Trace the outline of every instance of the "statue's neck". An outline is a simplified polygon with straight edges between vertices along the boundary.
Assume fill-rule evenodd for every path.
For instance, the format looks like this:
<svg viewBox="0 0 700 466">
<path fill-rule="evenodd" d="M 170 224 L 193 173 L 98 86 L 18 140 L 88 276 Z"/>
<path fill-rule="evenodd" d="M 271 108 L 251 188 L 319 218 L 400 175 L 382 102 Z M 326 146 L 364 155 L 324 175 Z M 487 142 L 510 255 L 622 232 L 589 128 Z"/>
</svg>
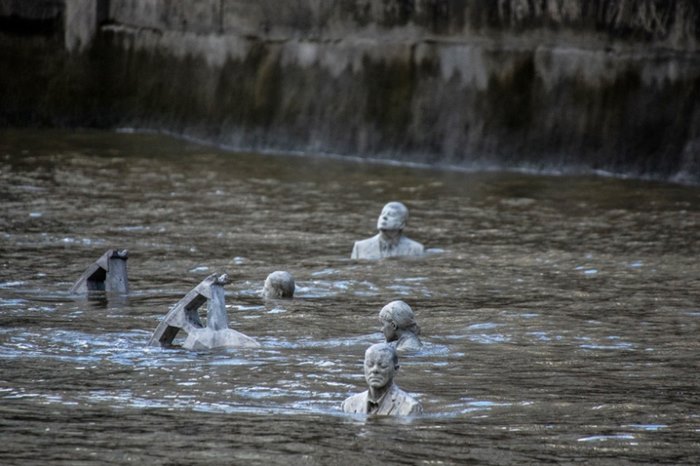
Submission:
<svg viewBox="0 0 700 466">
<path fill-rule="evenodd" d="M 401 238 L 402 234 L 402 230 L 380 230 L 380 240 L 385 245 L 390 248 L 397 246 Z"/>
<path fill-rule="evenodd" d="M 391 381 L 384 386 L 385 387 L 375 388 L 370 386 L 368 389 L 368 398 L 372 401 L 378 403 L 382 400 L 384 396 L 391 388 L 393 381 Z"/>
</svg>

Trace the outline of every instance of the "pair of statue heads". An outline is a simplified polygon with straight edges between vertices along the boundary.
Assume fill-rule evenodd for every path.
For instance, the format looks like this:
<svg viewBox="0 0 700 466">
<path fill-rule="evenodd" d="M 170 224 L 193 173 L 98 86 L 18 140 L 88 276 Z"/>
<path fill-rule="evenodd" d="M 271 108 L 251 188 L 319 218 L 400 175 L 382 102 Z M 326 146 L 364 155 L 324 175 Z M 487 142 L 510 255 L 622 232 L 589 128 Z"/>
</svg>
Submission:
<svg viewBox="0 0 700 466">
<path fill-rule="evenodd" d="M 366 350 L 364 360 L 364 375 L 368 387 L 367 391 L 351 396 L 343 402 L 341 407 L 344 412 L 357 414 L 396 415 L 402 416 L 422 414 L 422 407 L 420 403 L 398 387 L 394 382 L 394 377 L 399 369 L 398 356 L 399 352 L 415 351 L 421 347 L 421 343 L 417 336 L 420 332 L 413 312 L 409 305 L 402 301 L 392 301 L 381 309 L 379 316 L 386 342 L 373 345 Z"/>
</svg>

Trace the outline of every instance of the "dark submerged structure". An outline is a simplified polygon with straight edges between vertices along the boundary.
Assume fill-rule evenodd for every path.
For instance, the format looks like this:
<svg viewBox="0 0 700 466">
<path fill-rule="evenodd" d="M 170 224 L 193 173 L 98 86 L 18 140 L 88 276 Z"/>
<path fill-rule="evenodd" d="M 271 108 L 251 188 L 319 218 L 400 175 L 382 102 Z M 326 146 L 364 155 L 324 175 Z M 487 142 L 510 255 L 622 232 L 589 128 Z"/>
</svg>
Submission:
<svg viewBox="0 0 700 466">
<path fill-rule="evenodd" d="M 127 294 L 129 291 L 127 267 L 128 254 L 128 250 L 124 249 L 109 249 L 98 259 L 87 268 L 70 289 L 70 292 L 74 294 L 88 294 L 94 291 L 104 291 L 109 293 L 122 294 Z"/>
<path fill-rule="evenodd" d="M 50 0 L 38 1 L 0 0 L 0 115 L 1 125 L 115 128 L 120 127 L 159 130 L 242 149 L 322 152 L 477 168 L 592 170 L 694 183 L 700 182 L 700 6 L 695 0 L 341 0 L 280 2 L 276 0 Z"/>
</svg>

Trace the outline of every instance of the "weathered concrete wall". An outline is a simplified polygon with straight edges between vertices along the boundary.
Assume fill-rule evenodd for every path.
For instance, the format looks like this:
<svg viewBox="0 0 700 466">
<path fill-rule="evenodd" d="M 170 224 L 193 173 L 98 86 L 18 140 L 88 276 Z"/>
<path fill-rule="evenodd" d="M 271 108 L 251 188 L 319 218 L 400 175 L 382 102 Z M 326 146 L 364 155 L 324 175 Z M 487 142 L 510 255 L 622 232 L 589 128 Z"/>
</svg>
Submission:
<svg viewBox="0 0 700 466">
<path fill-rule="evenodd" d="M 109 0 L 65 0 L 65 10 L 64 15 L 65 33 L 64 33 L 66 49 L 70 51 L 81 51 L 90 46 L 95 35 L 100 25 L 109 20 Z"/>
<path fill-rule="evenodd" d="M 0 17 L 12 17 L 33 20 L 40 20 L 49 18 L 53 18 L 62 14 L 64 7 L 64 0 L 0 0 Z"/>
<path fill-rule="evenodd" d="M 62 25 L 64 6 L 63 0 L 35 0 L 31 1 L 21 0 L 0 0 L 0 31 L 14 35 L 31 36 L 44 36 L 53 34 L 57 30 L 62 29 Z"/>
<path fill-rule="evenodd" d="M 583 167 L 700 181 L 700 60 L 698 56 L 700 5 L 691 0 L 497 0 L 110 0 L 103 18 L 82 0 L 67 0 L 66 12 L 77 6 L 90 10 L 75 24 L 66 13 L 65 42 L 73 52 L 44 58 L 46 90 L 43 95 L 15 94 L 4 99 L 15 112 L 0 110 L 0 120 L 162 129 L 243 148 L 323 151 L 353 155 L 397 158 L 446 164 L 518 167 Z M 6 54 L 19 63 L 28 49 L 16 43 Z M 20 81 L 0 75 L 0 82 L 22 88 Z M 71 47 L 70 33 L 79 38 Z"/>
<path fill-rule="evenodd" d="M 519 40 L 534 32 L 534 39 L 575 40 L 577 35 L 586 43 L 596 36 L 604 40 L 623 40 L 685 50 L 698 49 L 700 5 L 692 0 L 432 0 L 194 0 L 183 1 L 163 0 L 110 0 L 110 16 L 114 22 L 135 28 L 215 34 L 230 34 L 274 40 L 300 39 L 339 40 L 351 35 L 370 36 L 381 33 L 381 39 L 399 39 L 418 41 L 442 36 L 453 40 L 473 40 L 475 35 L 480 34 L 497 39 L 504 34 L 517 34 Z"/>
</svg>

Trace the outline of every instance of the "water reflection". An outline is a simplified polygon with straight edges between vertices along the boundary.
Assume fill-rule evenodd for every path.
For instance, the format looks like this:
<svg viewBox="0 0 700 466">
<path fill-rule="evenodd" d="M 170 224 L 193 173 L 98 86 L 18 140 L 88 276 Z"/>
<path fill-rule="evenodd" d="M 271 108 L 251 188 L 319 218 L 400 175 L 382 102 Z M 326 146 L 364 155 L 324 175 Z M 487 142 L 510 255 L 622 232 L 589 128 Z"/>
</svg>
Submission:
<svg viewBox="0 0 700 466">
<path fill-rule="evenodd" d="M 164 462 L 349 463 L 386 462 L 525 463 L 589 461 L 694 463 L 699 458 L 695 438 L 700 428 L 698 374 L 700 195 L 699 188 L 614 179 L 546 177 L 496 173 L 467 174 L 326 160 L 226 153 L 153 135 L 4 131 L 0 140 L 0 222 L 3 231 L 0 246 L 0 411 L 6 439 L 0 457 L 7 463 L 35 462 L 39 451 L 46 460 L 115 463 L 139 460 Z M 420 399 L 427 415 L 411 421 L 352 418 L 339 413 L 340 401 L 363 388 L 362 359 L 366 347 L 383 339 L 376 319 L 381 306 L 397 298 L 409 302 L 421 324 L 424 347 L 417 355 L 402 359 L 396 383 Z M 229 272 L 226 300 L 231 327 L 259 340 L 261 349 L 194 352 L 145 347 L 151 333 L 168 309 L 209 273 Z M 411 236 L 439 252 L 420 259 L 365 263 L 348 260 L 354 239 L 372 235 L 378 207 L 399 197 L 411 208 Z M 88 263 L 111 247 L 129 247 L 130 296 L 123 299 L 97 294 L 78 300 L 66 292 Z M 268 272 L 288 269 L 298 280 L 294 301 L 263 301 L 259 294 Z"/>
</svg>

